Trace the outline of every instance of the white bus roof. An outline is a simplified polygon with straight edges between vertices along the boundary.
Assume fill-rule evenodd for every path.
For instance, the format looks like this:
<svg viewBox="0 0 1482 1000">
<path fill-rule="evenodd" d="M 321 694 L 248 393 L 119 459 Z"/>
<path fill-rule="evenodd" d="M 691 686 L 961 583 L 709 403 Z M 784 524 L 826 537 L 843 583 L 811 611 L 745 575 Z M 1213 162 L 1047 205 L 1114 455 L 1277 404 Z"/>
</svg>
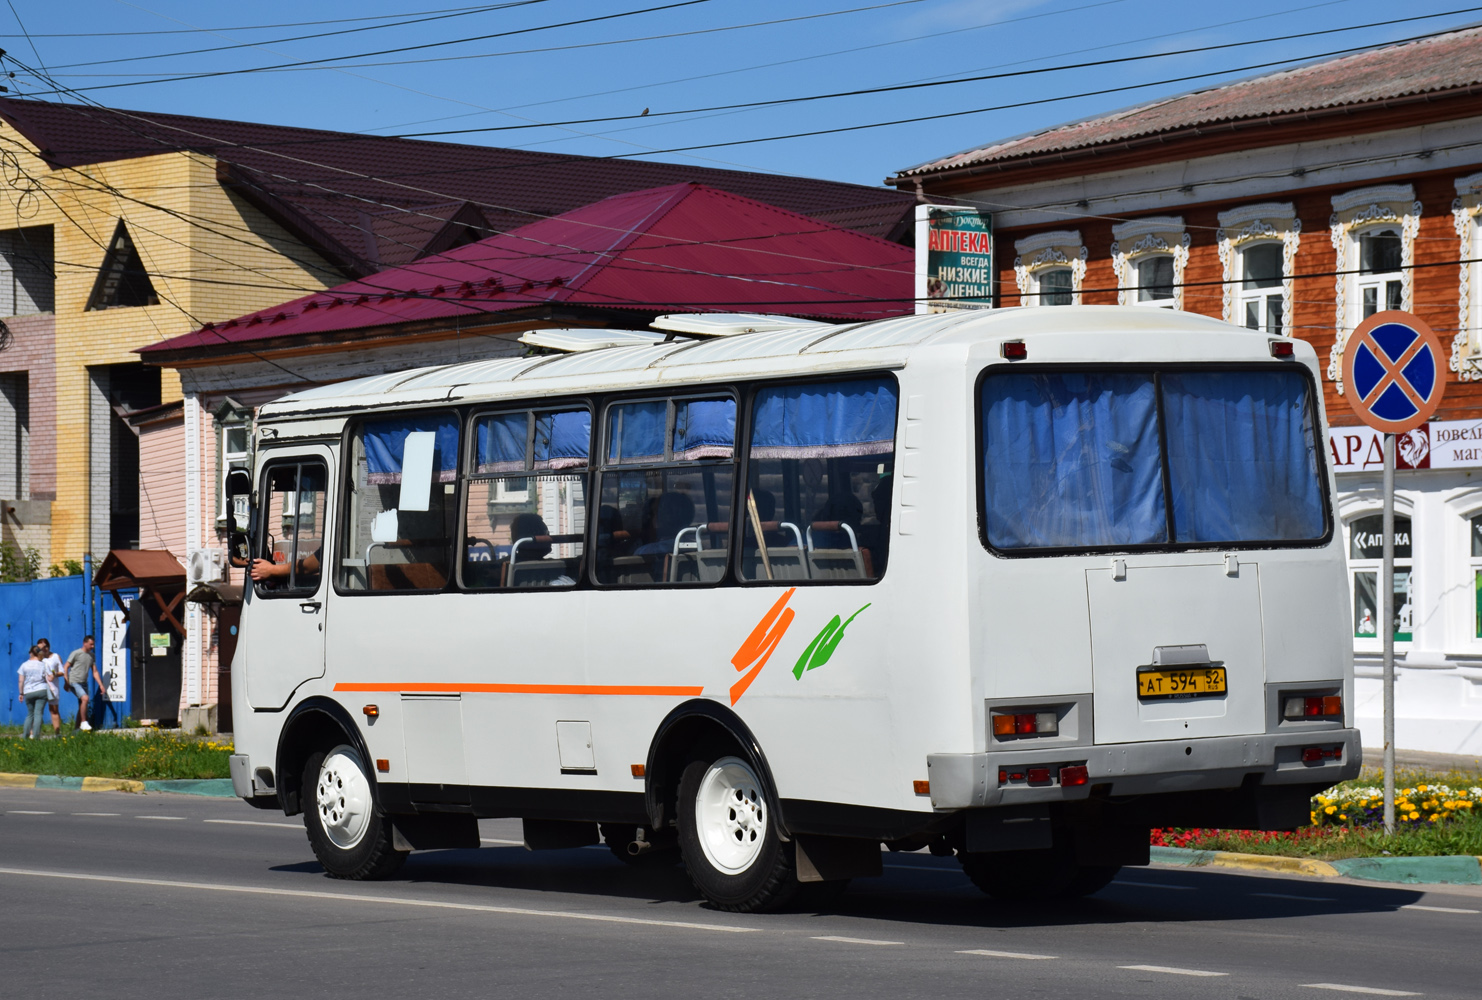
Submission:
<svg viewBox="0 0 1482 1000">
<path fill-rule="evenodd" d="M 609 391 L 674 384 L 846 370 L 864 367 L 900 367 L 920 348 L 1053 336 L 1123 336 L 1204 333 L 1262 340 L 1270 336 L 1199 315 L 1160 308 L 1117 306 L 1069 306 L 962 311 L 902 317 L 857 324 L 823 325 L 721 337 L 613 347 L 567 354 L 497 359 L 423 368 L 350 380 L 300 391 L 263 405 L 261 419 L 290 418 L 383 407 Z M 1130 360 L 1126 347 L 1107 351 L 1099 360 Z M 1298 340 L 1299 358 L 1311 354 L 1311 348 Z"/>
</svg>

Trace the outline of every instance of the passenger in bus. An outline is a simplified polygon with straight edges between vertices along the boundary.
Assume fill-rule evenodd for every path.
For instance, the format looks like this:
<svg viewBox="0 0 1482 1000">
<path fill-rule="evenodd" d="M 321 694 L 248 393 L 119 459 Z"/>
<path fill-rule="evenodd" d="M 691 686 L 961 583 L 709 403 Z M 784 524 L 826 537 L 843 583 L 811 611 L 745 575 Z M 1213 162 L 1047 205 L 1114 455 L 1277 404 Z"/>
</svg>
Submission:
<svg viewBox="0 0 1482 1000">
<path fill-rule="evenodd" d="M 850 548 L 850 533 L 845 531 L 843 526 L 848 525 L 857 541 L 863 520 L 863 503 L 851 493 L 841 497 L 832 498 L 824 503 L 812 516 L 814 543 L 815 547 Z"/>
<path fill-rule="evenodd" d="M 676 538 L 680 531 L 694 524 L 695 504 L 687 494 L 671 491 L 661 495 L 654 506 L 653 525 L 654 539 L 638 547 L 633 554 L 642 555 L 668 554 L 673 551 Z"/>
<path fill-rule="evenodd" d="M 549 560 L 552 544 L 548 526 L 539 515 L 527 512 L 516 516 L 509 527 L 513 541 L 508 586 L 514 587 L 574 586 L 575 581 L 565 573 L 565 563 L 561 560 Z"/>
</svg>

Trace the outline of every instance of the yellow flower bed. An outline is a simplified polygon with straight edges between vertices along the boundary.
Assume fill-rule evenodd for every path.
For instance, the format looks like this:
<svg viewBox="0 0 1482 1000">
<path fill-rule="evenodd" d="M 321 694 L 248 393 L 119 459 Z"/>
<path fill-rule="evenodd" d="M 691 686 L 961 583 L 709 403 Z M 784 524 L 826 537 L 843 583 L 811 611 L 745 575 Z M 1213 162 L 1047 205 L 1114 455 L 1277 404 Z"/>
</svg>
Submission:
<svg viewBox="0 0 1482 1000">
<path fill-rule="evenodd" d="M 1437 823 L 1458 815 L 1482 814 L 1482 787 L 1474 786 L 1464 789 L 1456 789 L 1440 784 L 1420 784 L 1412 787 L 1395 790 L 1395 821 L 1414 824 Z M 1367 786 L 1334 789 L 1314 797 L 1311 817 L 1314 826 L 1368 826 L 1383 822 L 1383 792 L 1380 787 Z"/>
</svg>

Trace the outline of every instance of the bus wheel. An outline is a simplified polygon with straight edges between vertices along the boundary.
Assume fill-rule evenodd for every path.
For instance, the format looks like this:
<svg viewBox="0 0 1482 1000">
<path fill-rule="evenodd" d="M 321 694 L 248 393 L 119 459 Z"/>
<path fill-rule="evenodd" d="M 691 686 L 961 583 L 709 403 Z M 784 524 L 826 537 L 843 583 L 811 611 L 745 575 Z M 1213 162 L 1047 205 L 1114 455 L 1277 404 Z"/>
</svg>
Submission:
<svg viewBox="0 0 1482 1000">
<path fill-rule="evenodd" d="M 698 760 L 687 765 L 680 779 L 677 814 L 681 852 L 690 877 L 701 893 L 717 908 L 734 912 L 760 912 L 778 909 L 787 904 L 798 890 L 792 845 L 781 842 L 762 785 L 749 761 L 728 755 L 712 761 Z"/>
<path fill-rule="evenodd" d="M 958 856 L 965 873 L 977 887 L 993 898 L 1024 900 L 1028 899 L 1061 900 L 1078 898 L 1095 893 L 1109 884 L 1120 870 L 1120 866 L 1097 866 L 1077 865 L 1067 860 L 1063 853 L 1053 850 L 1031 850 L 987 853 L 959 852 Z"/>
<path fill-rule="evenodd" d="M 394 849 L 391 821 L 377 810 L 371 783 L 359 754 L 349 745 L 340 745 L 327 753 L 313 753 L 306 762 L 303 778 L 305 827 L 314 853 L 329 875 L 340 879 L 367 880 L 386 878 L 400 867 L 409 853 Z"/>
</svg>

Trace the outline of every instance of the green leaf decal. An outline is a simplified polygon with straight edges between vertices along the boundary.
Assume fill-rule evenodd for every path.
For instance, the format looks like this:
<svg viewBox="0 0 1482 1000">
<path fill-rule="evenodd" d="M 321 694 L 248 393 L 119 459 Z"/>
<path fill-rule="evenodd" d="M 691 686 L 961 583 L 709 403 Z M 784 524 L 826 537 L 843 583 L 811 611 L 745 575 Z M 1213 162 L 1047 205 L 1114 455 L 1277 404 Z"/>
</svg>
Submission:
<svg viewBox="0 0 1482 1000">
<path fill-rule="evenodd" d="M 796 679 L 800 680 L 805 671 L 814 669 L 827 663 L 843 637 L 846 628 L 856 617 L 871 605 L 867 603 L 846 620 L 841 621 L 839 616 L 835 615 L 810 643 L 796 663 L 793 672 Z"/>
</svg>

